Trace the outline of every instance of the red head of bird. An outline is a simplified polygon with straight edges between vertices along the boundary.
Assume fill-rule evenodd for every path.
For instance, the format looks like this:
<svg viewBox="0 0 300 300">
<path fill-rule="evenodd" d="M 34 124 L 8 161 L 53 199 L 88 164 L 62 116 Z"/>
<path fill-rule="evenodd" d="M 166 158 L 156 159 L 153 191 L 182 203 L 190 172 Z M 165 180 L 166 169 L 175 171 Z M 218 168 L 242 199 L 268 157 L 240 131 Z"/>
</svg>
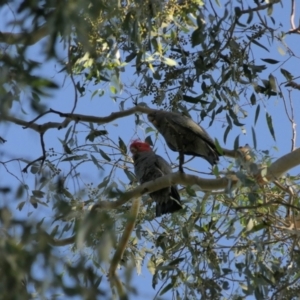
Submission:
<svg viewBox="0 0 300 300">
<path fill-rule="evenodd" d="M 132 154 L 134 154 L 140 152 L 148 152 L 152 151 L 152 149 L 148 143 L 140 141 L 141 140 L 135 140 L 131 143 L 130 148 L 130 150 Z"/>
</svg>

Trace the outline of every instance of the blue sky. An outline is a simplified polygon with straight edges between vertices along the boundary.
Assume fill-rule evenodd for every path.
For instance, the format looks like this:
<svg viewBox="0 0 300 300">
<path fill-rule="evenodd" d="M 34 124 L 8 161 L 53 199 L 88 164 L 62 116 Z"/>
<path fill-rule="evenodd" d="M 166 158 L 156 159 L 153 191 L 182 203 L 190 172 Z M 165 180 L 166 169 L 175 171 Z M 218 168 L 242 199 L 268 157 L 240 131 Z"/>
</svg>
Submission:
<svg viewBox="0 0 300 300">
<path fill-rule="evenodd" d="M 291 125 L 287 120 L 282 99 L 275 97 L 264 99 L 261 106 L 261 113 L 255 128 L 258 150 L 270 150 L 271 156 L 275 159 L 289 152 L 291 148 Z M 41 155 L 41 149 L 38 135 L 33 131 L 29 129 L 24 130 L 19 126 L 5 122 L 0 129 L 0 136 L 7 140 L 7 143 L 0 145 L 0 160 L 5 161 L 15 158 L 23 158 L 33 160 Z M 52 92 L 51 98 L 41 100 L 49 107 L 64 112 L 68 112 L 73 108 L 74 90 L 69 78 L 65 78 L 63 73 L 58 73 L 60 66 L 56 65 L 54 61 L 44 63 L 44 57 L 39 47 L 46 41 L 42 41 L 28 50 L 28 55 L 41 63 L 40 74 L 48 77 L 58 83 L 60 89 Z M 235 128 L 229 134 L 226 145 L 223 144 L 223 135 L 227 126 L 223 120 L 216 119 L 212 126 L 208 128 L 208 120 L 201 123 L 213 138 L 217 138 L 225 148 L 233 148 L 233 143 L 237 135 L 240 134 L 240 145 L 249 144 L 253 146 L 251 129 L 256 111 L 251 106 L 243 107 L 248 113 L 247 119 L 240 121 L 245 124 L 246 135 L 239 128 Z M 91 95 L 97 87 L 89 84 L 89 91 L 84 98 L 79 98 L 76 113 L 90 115 L 105 116 L 119 109 L 119 104 L 110 98 L 109 84 L 105 85 L 106 93 L 102 98 L 94 97 L 91 101 Z M 104 127 L 109 133 L 110 138 L 117 142 L 120 136 L 128 146 L 131 140 L 138 137 L 142 139 L 146 137 L 145 129 L 148 125 L 136 127 L 133 115 L 105 125 Z M 45 216 L 49 216 L 50 209 L 39 206 L 35 211 L 30 204 L 26 205 L 20 213 L 16 208 L 19 202 L 15 200 L 12 192 L 1 200 L 1 205 L 8 205 L 19 218 L 26 218 L 29 213 L 33 212 L 29 217 L 38 220 Z M 137 276 L 134 271 L 134 281 L 139 295 L 136 299 L 153 299 L 158 289 L 154 291 L 151 287 L 152 276 L 144 266 L 141 275 Z M 287 59 L 287 55 L 283 55 L 283 51 L 288 51 L 281 43 L 275 42 L 270 49 L 270 53 L 258 47 L 254 55 L 260 58 L 272 58 L 283 62 Z M 111 170 L 106 169 L 104 173 L 99 172 L 90 162 L 80 169 L 81 175 L 84 180 L 83 185 L 93 181 L 95 185 L 100 183 L 102 178 Z M 13 113 L 17 116 L 26 120 L 32 120 L 33 114 L 28 104 L 28 95 L 25 89 L 21 99 L 21 103 L 14 102 Z M 45 134 L 46 150 L 53 146 L 57 152 L 64 152 L 58 138 L 63 139 L 67 130 L 50 130 Z M 10 172 L 19 175 L 33 190 L 35 184 L 34 175 L 30 173 L 26 174 L 19 172 L 26 165 L 13 162 L 7 165 Z M 290 6 L 286 5 L 283 10 L 278 6 L 274 9 L 273 18 L 282 20 L 282 30 L 286 31 L 290 28 L 289 21 Z M 19 184 L 15 177 L 8 174 L 1 165 L 0 181 L 2 186 L 8 185 L 15 189 Z M 299 36 L 292 35 L 286 37 L 287 46 L 299 56 Z M 293 90 L 292 94 L 296 125 L 300 123 L 300 101 L 294 97 L 299 97 L 299 92 Z M 283 67 L 297 76 L 299 73 L 299 61 L 295 58 L 287 62 Z M 209 164 L 196 157 L 190 165 L 204 172 L 209 172 Z M 269 113 L 272 117 L 275 131 L 276 141 L 271 137 L 265 121 L 265 112 Z M 161 137 L 156 145 L 157 151 L 161 156 L 166 157 L 165 141 Z M 7 12 L 1 11 L 0 16 L 0 31 L 7 31 L 4 21 L 9 20 Z M 49 114 L 37 122 L 42 123 L 49 121 L 63 121 L 57 115 Z M 277 74 L 281 64 L 269 65 L 264 77 L 268 78 L 270 72 Z M 121 75 L 124 81 L 133 79 L 133 73 L 128 72 Z M 222 159 L 219 166 L 220 170 L 227 167 L 227 160 Z M 129 182 L 123 172 L 118 172 L 118 177 L 125 182 Z M 167 149 L 169 155 L 172 161 L 176 161 L 176 154 Z M 56 250 L 65 256 L 66 248 Z M 66 55 L 65 49 L 60 48 L 62 58 Z M 296 167 L 291 173 L 299 173 L 300 169 Z M 167 293 L 164 299 L 171 299 L 171 293 Z M 88 128 L 80 126 L 80 130 L 88 132 Z M 27 114 L 21 114 L 20 109 L 21 105 Z M 193 119 L 199 120 L 198 116 L 193 112 Z M 257 59 L 257 64 L 265 64 L 262 60 Z M 140 100 L 149 103 L 149 97 Z M 123 91 L 120 95 L 125 97 L 127 91 Z M 132 107 L 129 100 L 125 107 Z M 61 166 L 68 168 L 67 162 Z M 299 147 L 298 139 L 295 147 Z M 98 127 L 103 130 L 103 125 Z M 280 82 L 283 78 L 278 78 Z"/>
</svg>

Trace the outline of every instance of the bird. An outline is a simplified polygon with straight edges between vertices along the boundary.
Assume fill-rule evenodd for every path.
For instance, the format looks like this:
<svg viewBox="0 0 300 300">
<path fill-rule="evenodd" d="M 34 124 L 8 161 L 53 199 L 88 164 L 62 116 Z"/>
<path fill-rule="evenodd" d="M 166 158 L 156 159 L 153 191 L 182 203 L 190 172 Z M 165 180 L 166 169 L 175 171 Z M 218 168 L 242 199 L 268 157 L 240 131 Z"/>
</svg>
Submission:
<svg viewBox="0 0 300 300">
<path fill-rule="evenodd" d="M 208 161 L 213 167 L 219 160 L 220 153 L 219 153 L 213 140 L 205 130 L 190 118 L 175 112 L 171 112 L 160 110 L 152 110 L 154 111 L 148 114 L 148 119 L 163 136 L 169 148 L 173 151 L 179 152 L 179 171 L 183 173 L 184 154 L 201 157 Z"/>
<path fill-rule="evenodd" d="M 172 169 L 169 163 L 165 159 L 158 155 L 154 152 L 149 144 L 145 142 L 139 140 L 135 140 L 130 144 L 130 149 L 134 163 L 134 170 L 137 180 L 142 184 L 161 177 L 172 173 Z M 182 209 L 179 192 L 176 185 L 173 185 L 154 192 L 149 193 L 149 195 L 156 203 L 156 217 L 169 213 L 172 213 Z"/>
</svg>

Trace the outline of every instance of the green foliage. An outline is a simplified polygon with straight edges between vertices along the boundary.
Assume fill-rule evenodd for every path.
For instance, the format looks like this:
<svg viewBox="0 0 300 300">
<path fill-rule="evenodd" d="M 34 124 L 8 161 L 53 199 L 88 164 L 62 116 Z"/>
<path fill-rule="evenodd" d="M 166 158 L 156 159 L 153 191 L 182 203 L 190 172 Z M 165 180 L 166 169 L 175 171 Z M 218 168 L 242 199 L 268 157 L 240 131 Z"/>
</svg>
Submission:
<svg viewBox="0 0 300 300">
<path fill-rule="evenodd" d="M 113 134 L 106 124 L 92 119 L 84 123 L 80 114 L 72 121 L 68 119 L 76 110 L 81 97 L 91 94 L 91 99 L 109 97 L 124 111 L 126 107 L 139 105 L 173 110 L 197 117 L 213 127 L 219 121 L 224 128 L 223 139 L 224 145 L 235 135 L 230 147 L 237 150 L 247 122 L 251 122 L 251 141 L 255 152 L 257 177 L 253 176 L 252 156 L 247 169 L 240 163 L 236 166 L 230 160 L 224 171 L 214 170 L 216 177 L 234 174 L 238 179 L 237 186 L 228 185 L 225 190 L 204 193 L 197 185 L 183 186 L 180 191 L 185 208 L 178 213 L 156 219 L 152 201 L 147 194 L 141 197 L 142 205 L 133 233 L 120 263 L 125 272 L 122 278 L 128 294 L 135 289 L 130 276 L 133 269 L 141 272 L 147 267 L 152 276 L 152 286 L 159 297 L 172 294 L 175 299 L 243 299 L 249 295 L 258 299 L 291 299 L 299 295 L 299 273 L 300 261 L 298 240 L 299 192 L 299 175 L 289 175 L 263 184 L 258 180 L 265 177 L 265 169 L 274 159 L 267 150 L 261 151 L 257 140 L 260 120 L 265 133 L 278 140 L 274 119 L 268 110 L 273 99 L 286 103 L 291 93 L 299 90 L 298 77 L 288 64 L 288 60 L 296 60 L 297 56 L 289 50 L 283 60 L 273 53 L 273 46 L 279 44 L 285 49 L 289 49 L 283 32 L 279 31 L 281 21 L 272 17 L 273 10 L 281 5 L 286 9 L 287 3 L 256 1 L 247 9 L 242 1 L 161 1 L 157 0 L 109 1 L 35 1 L 23 0 L 14 9 L 13 31 L 0 33 L 0 42 L 9 48 L 1 47 L 0 106 L 0 120 L 34 129 L 40 137 L 42 157 L 32 162 L 26 161 L 21 154 L 14 160 L 27 165 L 30 178 L 34 178 L 34 184 L 8 167 L 11 160 L 1 161 L 2 173 L 12 174 L 19 183 L 14 196 L 19 202 L 15 209 L 30 221 L 18 219 L 8 205 L 1 208 L 0 219 L 3 229 L 0 245 L 0 291 L 3 299 L 28 299 L 47 296 L 54 291 L 65 296 L 80 296 L 86 300 L 112 296 L 104 279 L 107 274 L 107 265 L 116 249 L 129 218 L 130 201 L 115 209 L 90 209 L 100 201 L 107 201 L 111 204 L 136 187 L 127 140 Z M 45 62 L 53 62 L 74 86 L 75 96 L 68 114 L 47 110 L 49 105 L 43 101 L 62 85 L 53 78 L 38 75 L 42 63 L 28 59 L 27 52 L 33 44 L 40 45 Z M 144 130 L 146 141 L 156 148 L 159 136 L 140 114 L 135 114 L 136 125 Z M 63 136 L 57 137 L 62 149 L 50 148 L 46 132 L 51 129 L 61 129 Z M 58 126 L 57 119 L 40 126 L 36 120 L 51 113 L 66 119 Z M 66 258 L 59 254 L 55 247 L 71 245 Z M 22 98 L 26 96 L 32 110 L 23 110 Z M 29 112 L 34 112 L 33 122 L 24 121 Z M 47 210 L 47 216 L 41 217 L 32 212 Z M 35 267 L 45 272 L 41 278 L 35 275 Z M 95 180 L 88 177 L 95 172 L 100 175 Z M 20 103 L 19 111 L 14 110 L 14 103 Z M 221 150 L 221 141 L 216 140 L 217 148 Z M 187 171 L 198 169 L 195 165 Z M 5 188 L 0 193 L 5 198 Z"/>
</svg>

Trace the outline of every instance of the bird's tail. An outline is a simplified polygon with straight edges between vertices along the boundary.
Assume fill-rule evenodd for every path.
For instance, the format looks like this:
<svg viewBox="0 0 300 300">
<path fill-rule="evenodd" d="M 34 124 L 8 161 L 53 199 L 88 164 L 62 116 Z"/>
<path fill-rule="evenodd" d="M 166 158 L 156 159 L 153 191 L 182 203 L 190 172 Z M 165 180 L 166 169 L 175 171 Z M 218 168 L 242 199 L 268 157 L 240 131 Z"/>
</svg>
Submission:
<svg viewBox="0 0 300 300">
<path fill-rule="evenodd" d="M 183 208 L 179 200 L 173 199 L 175 198 L 170 197 L 168 201 L 160 202 L 156 202 L 156 217 L 158 217 L 164 214 L 171 213 L 175 212 Z"/>
</svg>

